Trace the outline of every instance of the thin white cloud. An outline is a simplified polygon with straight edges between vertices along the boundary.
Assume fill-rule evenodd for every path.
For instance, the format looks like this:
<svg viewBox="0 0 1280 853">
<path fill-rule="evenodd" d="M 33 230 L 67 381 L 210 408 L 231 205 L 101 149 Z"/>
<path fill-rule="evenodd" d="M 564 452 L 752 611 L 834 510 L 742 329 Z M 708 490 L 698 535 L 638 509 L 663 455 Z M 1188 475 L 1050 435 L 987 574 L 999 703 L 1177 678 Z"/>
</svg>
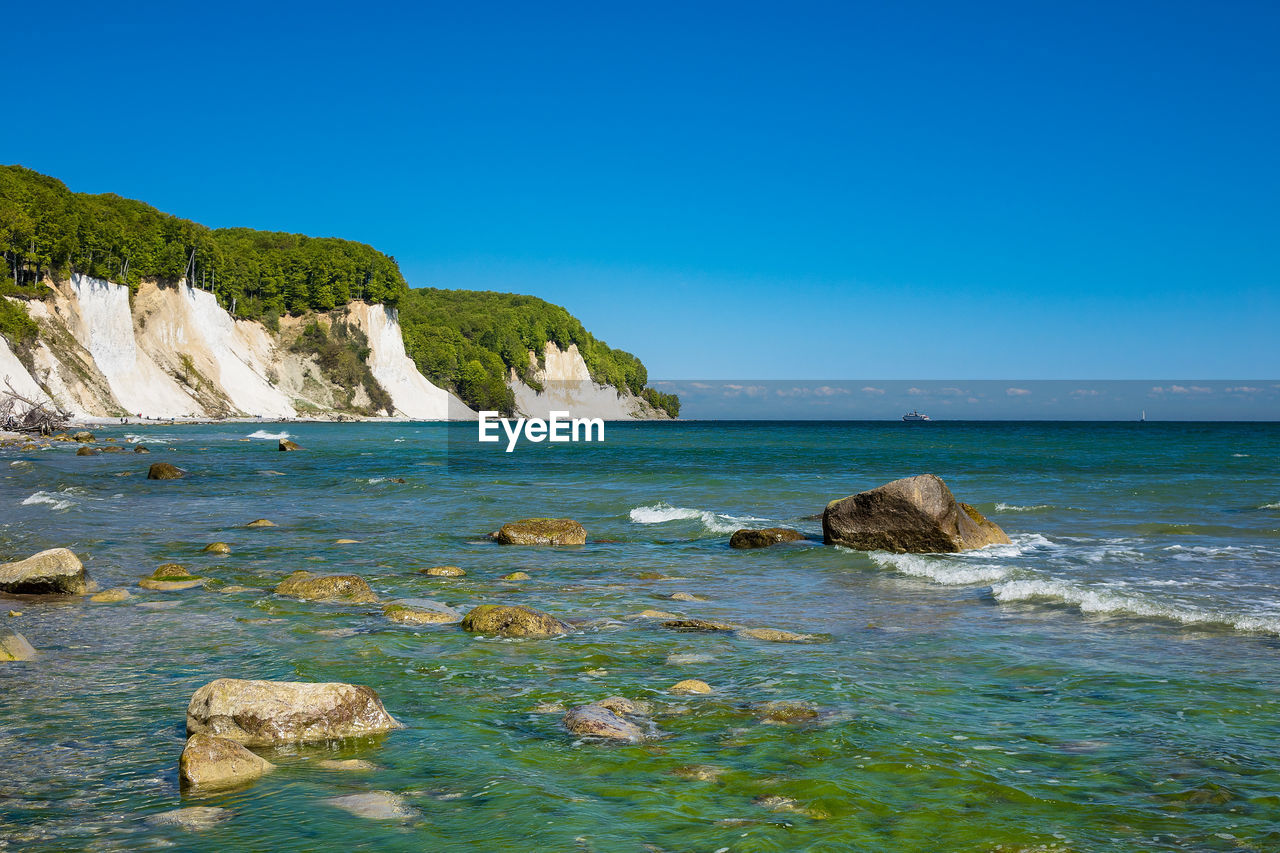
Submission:
<svg viewBox="0 0 1280 853">
<path fill-rule="evenodd" d="M 861 390 L 863 393 L 875 395 L 882 395 L 885 393 L 885 389 L 871 386 L 864 386 Z"/>
<path fill-rule="evenodd" d="M 848 388 L 828 386 L 820 386 L 813 390 L 814 395 L 824 397 L 828 397 L 840 395 L 846 395 L 851 392 Z"/>
<path fill-rule="evenodd" d="M 1259 393 L 1262 389 L 1250 386 L 1236 386 L 1232 387 L 1229 387 L 1225 389 L 1228 393 L 1251 394 Z"/>
<path fill-rule="evenodd" d="M 1095 389 L 1076 389 L 1071 392 L 1071 396 L 1079 398 L 1100 396 L 1101 392 Z"/>
<path fill-rule="evenodd" d="M 1032 392 L 1028 389 L 1023 388 L 1009 387 L 1005 392 L 1009 397 L 1030 395 Z"/>
<path fill-rule="evenodd" d="M 1194 385 L 1190 386 L 1172 385 L 1169 389 L 1170 393 L 1181 394 L 1205 394 L 1212 393 L 1212 389 L 1207 387 Z"/>
<path fill-rule="evenodd" d="M 918 396 L 928 394 L 925 390 L 915 387 L 910 387 L 907 392 L 910 395 L 914 396 Z"/>
</svg>

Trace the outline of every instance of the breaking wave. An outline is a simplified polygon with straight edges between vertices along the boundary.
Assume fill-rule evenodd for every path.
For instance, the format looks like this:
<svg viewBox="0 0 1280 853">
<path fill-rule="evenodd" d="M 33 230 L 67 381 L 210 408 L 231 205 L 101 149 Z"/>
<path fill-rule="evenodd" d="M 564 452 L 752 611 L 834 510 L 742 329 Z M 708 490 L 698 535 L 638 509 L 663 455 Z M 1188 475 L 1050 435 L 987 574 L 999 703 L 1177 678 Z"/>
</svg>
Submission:
<svg viewBox="0 0 1280 853">
<path fill-rule="evenodd" d="M 1267 633 L 1280 635 L 1280 615 L 1243 614 L 1202 608 L 1174 602 L 1162 601 L 1147 595 L 1098 588 L 1058 579 L 1014 579 L 992 585 L 992 594 L 1000 603 L 1041 602 L 1070 606 L 1083 613 L 1172 620 L 1186 625 L 1221 625 L 1243 631 Z"/>
<path fill-rule="evenodd" d="M 1029 512 L 1050 509 L 1053 507 L 1049 504 L 1029 505 L 1014 505 L 1001 502 L 995 504 L 994 509 L 998 512 Z"/>
<path fill-rule="evenodd" d="M 880 566 L 909 576 L 926 578 L 940 584 L 951 586 L 989 584 L 1007 577 L 1010 570 L 1005 567 L 978 562 L 932 555 L 900 554 L 885 552 L 870 552 L 869 557 Z"/>
<path fill-rule="evenodd" d="M 278 433 L 271 433 L 264 430 L 257 430 L 246 437 L 254 439 L 282 440 L 290 438 L 290 433 L 286 431 L 282 431 Z"/>
<path fill-rule="evenodd" d="M 675 521 L 698 520 L 709 533 L 731 533 L 748 524 L 764 521 L 764 519 L 748 516 L 733 516 L 690 508 L 677 507 L 661 502 L 653 505 L 637 507 L 630 510 L 629 517 L 631 522 L 639 524 L 661 524 Z"/>
<path fill-rule="evenodd" d="M 76 505 L 75 501 L 69 499 L 65 493 L 57 492 L 37 491 L 22 501 L 23 506 L 47 505 L 52 510 L 66 510 Z"/>
</svg>

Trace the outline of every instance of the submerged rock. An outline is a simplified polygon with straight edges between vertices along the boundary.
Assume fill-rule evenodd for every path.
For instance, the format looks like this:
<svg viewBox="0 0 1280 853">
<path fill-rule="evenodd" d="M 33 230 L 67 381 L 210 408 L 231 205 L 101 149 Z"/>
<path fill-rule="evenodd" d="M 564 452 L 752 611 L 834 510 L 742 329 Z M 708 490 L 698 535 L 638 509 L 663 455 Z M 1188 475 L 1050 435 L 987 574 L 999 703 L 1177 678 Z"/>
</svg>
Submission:
<svg viewBox="0 0 1280 853">
<path fill-rule="evenodd" d="M 1011 542 L 1003 530 L 969 505 L 957 502 L 946 484 L 937 475 L 925 474 L 897 480 L 874 489 L 828 503 L 823 515 L 824 542 L 856 549 L 919 553 L 955 552 Z"/>
<path fill-rule="evenodd" d="M 527 573 L 522 571 L 516 571 L 500 577 L 501 580 L 510 581 L 529 580 L 531 576 Z"/>
<path fill-rule="evenodd" d="M 274 590 L 276 594 L 305 600 L 324 601 L 342 601 L 352 603 L 372 603 L 379 599 L 362 577 L 355 575 L 319 575 L 303 570 L 298 570 L 286 577 Z"/>
<path fill-rule="evenodd" d="M 468 612 L 462 621 L 462 628 L 467 631 L 509 637 L 550 637 L 571 633 L 571 626 L 549 614 L 526 606 L 481 605 Z"/>
<path fill-rule="evenodd" d="M 457 611 L 444 605 L 439 605 L 435 607 L 424 607 L 396 604 L 386 605 L 383 611 L 384 616 L 393 622 L 409 625 L 448 624 L 460 622 L 463 616 Z"/>
<path fill-rule="evenodd" d="M 712 688 L 705 682 L 697 679 L 686 679 L 680 681 L 668 688 L 669 692 L 675 694 L 693 695 L 700 694 L 708 694 L 712 692 Z"/>
<path fill-rule="evenodd" d="M 516 545 L 583 545 L 586 540 L 586 531 L 580 523 L 572 519 L 531 518 L 505 524 L 491 536 L 501 544 Z"/>
<path fill-rule="evenodd" d="M 22 634 L 7 628 L 0 628 L 0 662 L 23 661 L 28 660 L 35 656 L 36 651 Z"/>
<path fill-rule="evenodd" d="M 781 724 L 787 724 L 812 721 L 818 719 L 820 715 L 818 709 L 809 703 L 786 701 L 767 701 L 753 704 L 750 709 L 766 723 Z"/>
<path fill-rule="evenodd" d="M 133 447 L 133 452 L 136 454 L 149 454 L 150 450 L 143 445 L 139 444 Z"/>
<path fill-rule="evenodd" d="M 688 602 L 703 602 L 708 600 L 704 597 L 686 592 L 680 591 L 672 594 L 668 596 L 669 600 Z"/>
<path fill-rule="evenodd" d="M 302 449 L 299 445 L 292 441 L 287 439 L 280 439 L 277 450 L 286 452 L 293 451 L 298 451 Z"/>
<path fill-rule="evenodd" d="M 244 525 L 249 528 L 257 528 L 276 527 L 277 525 L 273 522 L 264 518 L 259 518 Z"/>
<path fill-rule="evenodd" d="M 23 560 L 0 565 L 0 592 L 15 594 L 52 594 L 71 595 L 85 593 L 89 588 L 89 577 L 83 565 L 73 552 L 65 548 L 56 548 L 43 551 Z"/>
<path fill-rule="evenodd" d="M 187 578 L 169 579 L 159 579 L 152 577 L 144 578 L 138 582 L 141 588 L 157 591 L 178 591 L 191 589 L 202 586 L 205 582 L 204 578 L 192 576 Z"/>
<path fill-rule="evenodd" d="M 806 538 L 804 534 L 793 529 L 776 527 L 760 529 L 740 529 L 733 533 L 730 539 L 730 547 L 738 549 L 748 549 L 761 548 L 785 542 L 801 541 Z"/>
<path fill-rule="evenodd" d="M 563 724 L 568 731 L 576 735 L 634 742 L 642 741 L 645 736 L 644 730 L 639 726 L 600 704 L 595 703 L 573 708 L 566 713 L 563 719 Z"/>
<path fill-rule="evenodd" d="M 378 766 L 369 761 L 358 759 L 324 759 L 315 762 L 314 766 L 326 770 L 348 772 L 368 772 L 378 770 Z"/>
<path fill-rule="evenodd" d="M 77 449 L 75 455 L 80 456 L 94 456 L 99 455 L 100 451 L 90 447 L 85 446 Z"/>
<path fill-rule="evenodd" d="M 190 831 L 201 831 L 210 829 L 231 816 L 231 811 L 227 808 L 203 806 L 192 806 L 151 815 L 146 818 L 148 825 L 165 827 L 174 826 Z"/>
<path fill-rule="evenodd" d="M 820 639 L 813 635 L 803 634 L 765 627 L 766 628 L 741 628 L 736 632 L 738 636 L 770 642 L 793 643 L 808 643 L 815 642 Z"/>
<path fill-rule="evenodd" d="M 231 553 L 231 548 L 226 542 L 215 542 L 207 545 L 201 550 L 206 553 L 223 555 Z"/>
<path fill-rule="evenodd" d="M 189 735 L 207 734 L 230 739 L 249 746 L 263 746 L 361 736 L 403 727 L 388 714 L 375 692 L 369 687 L 340 683 L 289 682 L 222 678 L 200 687 L 193 696 L 187 710 L 187 731 Z"/>
<path fill-rule="evenodd" d="M 327 799 L 322 802 L 344 810 L 358 817 L 374 820 L 407 820 L 419 816 L 419 812 L 411 807 L 402 796 L 390 791 L 372 791 Z"/>
<path fill-rule="evenodd" d="M 236 741 L 227 738 L 198 733 L 189 738 L 181 755 L 179 763 L 180 786 L 184 788 L 221 788 L 247 783 L 274 769 L 274 765 L 250 751 Z"/>
<path fill-rule="evenodd" d="M 715 620 L 693 619 L 674 619 L 663 622 L 663 627 L 674 630 L 686 632 L 727 632 L 737 630 L 740 626 L 731 623 Z"/>
<path fill-rule="evenodd" d="M 458 566 L 438 566 L 419 570 L 419 574 L 435 577 L 458 577 L 465 576 L 466 572 Z"/>
<path fill-rule="evenodd" d="M 185 472 L 170 463 L 160 462 L 151 465 L 148 471 L 147 480 L 171 480 L 180 479 L 185 476 Z"/>
</svg>

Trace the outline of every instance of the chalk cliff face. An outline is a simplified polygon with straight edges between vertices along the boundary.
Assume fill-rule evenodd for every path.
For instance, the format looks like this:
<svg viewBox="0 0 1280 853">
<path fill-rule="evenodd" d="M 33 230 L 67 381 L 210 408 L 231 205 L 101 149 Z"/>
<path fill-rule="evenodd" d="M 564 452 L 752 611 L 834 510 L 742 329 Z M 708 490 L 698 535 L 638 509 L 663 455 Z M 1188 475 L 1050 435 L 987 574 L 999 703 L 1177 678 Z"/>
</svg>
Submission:
<svg viewBox="0 0 1280 853">
<path fill-rule="evenodd" d="M 306 320 L 285 318 L 277 334 L 254 321 L 236 320 L 218 305 L 213 294 L 181 284 L 168 287 L 145 281 L 132 297 L 125 286 L 77 275 L 69 281 L 52 285 L 52 298 L 25 304 L 41 335 L 24 364 L 0 337 L 0 375 L 26 396 L 50 400 L 79 416 L 217 417 L 258 416 L 277 418 L 327 414 L 352 406 L 369 405 L 368 388 L 341 389 L 326 379 L 315 357 L 289 349 Z M 406 356 L 396 313 L 386 306 L 354 303 L 329 315 L 328 321 L 343 321 L 367 335 L 370 372 L 390 397 L 393 416 L 427 420 L 475 417 L 460 400 L 429 382 Z"/>
<path fill-rule="evenodd" d="M 547 418 L 552 410 L 569 412 L 572 417 L 597 417 L 609 420 L 668 418 L 667 414 L 632 394 L 628 389 L 596 384 L 575 343 L 563 351 L 553 342 L 547 341 L 540 365 L 536 352 L 530 351 L 530 370 L 534 379 L 543 387 L 538 391 L 518 379 L 513 370 L 508 384 L 514 390 L 517 413 L 529 417 Z"/>
</svg>

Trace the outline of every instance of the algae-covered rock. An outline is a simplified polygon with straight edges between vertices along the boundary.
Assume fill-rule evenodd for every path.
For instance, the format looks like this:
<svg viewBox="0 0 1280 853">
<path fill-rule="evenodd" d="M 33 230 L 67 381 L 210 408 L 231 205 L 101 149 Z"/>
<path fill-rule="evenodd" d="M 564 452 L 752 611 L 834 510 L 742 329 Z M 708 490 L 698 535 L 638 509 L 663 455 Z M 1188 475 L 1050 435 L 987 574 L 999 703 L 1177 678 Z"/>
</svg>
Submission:
<svg viewBox="0 0 1280 853">
<path fill-rule="evenodd" d="M 117 603 L 126 600 L 133 596 L 128 589 L 121 587 L 115 587 L 96 593 L 90 597 L 90 601 L 96 603 Z"/>
<path fill-rule="evenodd" d="M 574 735 L 632 742 L 638 742 L 644 739 L 645 733 L 643 729 L 623 716 L 597 703 L 571 708 L 562 719 L 566 729 Z"/>
<path fill-rule="evenodd" d="M 736 630 L 740 627 L 732 623 L 716 620 L 694 619 L 673 619 L 662 623 L 664 628 L 685 632 L 724 632 Z"/>
<path fill-rule="evenodd" d="M 147 480 L 174 480 L 183 478 L 186 475 L 184 471 L 169 463 L 162 462 L 152 463 L 148 471 Z"/>
<path fill-rule="evenodd" d="M 730 546 L 737 549 L 750 549 L 766 547 L 785 542 L 801 541 L 806 538 L 804 534 L 794 529 L 775 527 L 760 529 L 740 529 L 733 533 L 730 539 Z"/>
<path fill-rule="evenodd" d="M 712 692 L 712 688 L 705 682 L 697 679 L 685 679 L 674 684 L 667 690 L 671 693 L 676 694 L 691 695 L 708 694 Z"/>
<path fill-rule="evenodd" d="M 259 518 L 248 523 L 245 526 L 249 528 L 265 528 L 278 526 L 273 522 L 264 518 Z"/>
<path fill-rule="evenodd" d="M 828 503 L 823 515 L 824 542 L 856 549 L 919 553 L 955 552 L 1011 542 L 1003 531 L 971 506 L 958 502 L 944 482 L 936 475 L 926 474 L 897 480 L 874 489 Z"/>
<path fill-rule="evenodd" d="M 77 449 L 76 454 L 78 456 L 94 456 L 99 455 L 100 451 L 94 448 L 85 446 Z"/>
<path fill-rule="evenodd" d="M 64 548 L 56 548 L 43 551 L 23 560 L 0 565 L 0 592 L 15 594 L 52 594 L 71 595 L 85 593 L 89 588 L 89 578 L 84 566 L 72 551 Z"/>
<path fill-rule="evenodd" d="M 322 601 L 339 601 L 351 603 L 372 603 L 379 599 L 362 577 L 355 575 L 319 575 L 303 570 L 298 570 L 286 577 L 274 590 L 276 594 L 305 600 Z"/>
<path fill-rule="evenodd" d="M 0 662 L 8 662 L 29 660 L 35 656 L 36 651 L 22 634 L 8 628 L 0 628 Z"/>
<path fill-rule="evenodd" d="M 810 722 L 816 720 L 820 717 L 820 711 L 813 705 L 806 702 L 780 701 L 766 701 L 750 705 L 751 710 L 765 722 L 775 724 L 789 724 L 801 722 Z"/>
<path fill-rule="evenodd" d="M 245 784 L 274 769 L 274 765 L 250 751 L 235 740 L 197 732 L 188 739 L 179 761 L 179 779 L 181 788 L 217 789 Z"/>
<path fill-rule="evenodd" d="M 263 746 L 361 736 L 397 729 L 403 727 L 387 713 L 375 691 L 368 687 L 341 683 L 291 682 L 221 678 L 202 686 L 193 695 L 187 711 L 187 731 L 189 735 L 208 734 L 233 740 L 248 746 Z"/>
<path fill-rule="evenodd" d="M 462 628 L 469 632 L 489 634 L 507 637 L 548 637 L 566 634 L 572 632 L 572 627 L 547 613 L 525 606 L 481 605 L 467 613 L 462 622 Z"/>
<path fill-rule="evenodd" d="M 529 580 L 531 576 L 527 573 L 522 571 L 517 571 L 501 576 L 500 580 L 511 581 Z"/>
<path fill-rule="evenodd" d="M 580 523 L 571 519 L 531 518 L 505 524 L 492 535 L 500 544 L 517 545 L 583 545 L 586 540 L 586 531 Z"/>
<path fill-rule="evenodd" d="M 278 446 L 279 451 L 289 452 L 294 451 L 298 451 L 302 449 L 299 445 L 292 441 L 287 439 L 280 439 Z"/>
<path fill-rule="evenodd" d="M 392 604 L 384 607 L 383 612 L 384 616 L 394 622 L 407 625 L 450 624 L 460 622 L 463 616 L 457 611 L 442 604 L 432 607 Z"/>
<path fill-rule="evenodd" d="M 93 442 L 96 440 L 94 435 L 88 431 L 78 431 L 71 436 L 72 440 L 79 442 Z"/>
<path fill-rule="evenodd" d="M 705 597 L 700 596 L 690 593 L 681 591 L 668 595 L 669 600 L 688 602 L 703 602 L 707 600 Z"/>
<path fill-rule="evenodd" d="M 139 444 L 134 446 L 132 451 L 136 454 L 149 454 L 150 450 L 143 445 Z"/>
<path fill-rule="evenodd" d="M 797 633 L 773 628 L 763 627 L 765 628 L 741 628 L 736 631 L 738 636 L 770 642 L 791 643 L 814 643 L 820 639 L 813 635 Z"/>
<path fill-rule="evenodd" d="M 419 574 L 435 577 L 458 577 L 465 576 L 466 572 L 458 566 L 438 566 L 419 570 Z"/>
<path fill-rule="evenodd" d="M 231 548 L 226 542 L 215 542 L 207 545 L 202 549 L 203 552 L 212 554 L 225 555 L 231 553 Z"/>
</svg>

